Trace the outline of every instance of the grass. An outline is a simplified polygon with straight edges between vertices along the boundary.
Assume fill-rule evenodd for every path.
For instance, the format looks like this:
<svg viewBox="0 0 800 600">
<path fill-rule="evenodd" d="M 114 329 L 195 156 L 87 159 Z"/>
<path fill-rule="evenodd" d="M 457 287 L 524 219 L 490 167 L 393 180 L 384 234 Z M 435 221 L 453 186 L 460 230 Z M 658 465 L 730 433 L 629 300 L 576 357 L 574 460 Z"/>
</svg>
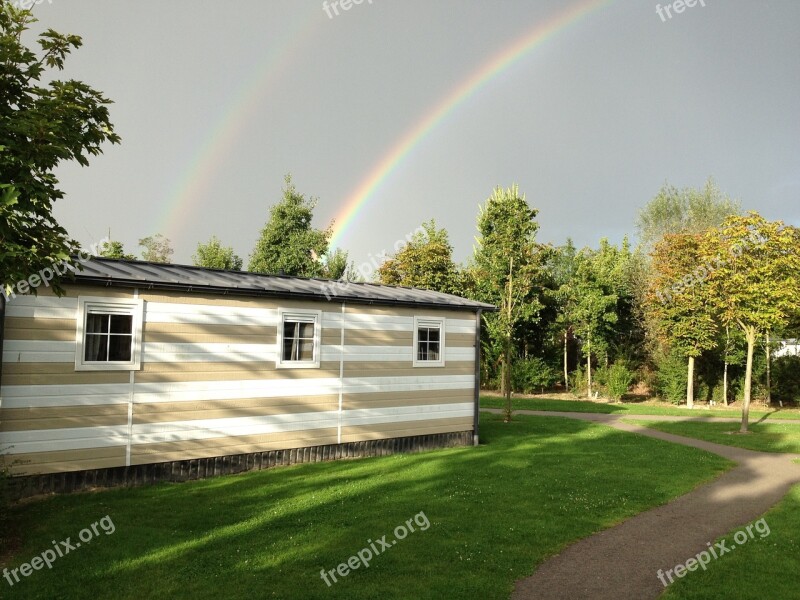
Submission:
<svg viewBox="0 0 800 600">
<path fill-rule="evenodd" d="M 36 571 L 12 588 L 1 578 L 2 598 L 97 598 L 134 599 L 154 597 L 247 599 L 252 598 L 509 598 L 514 581 L 533 572 L 534 566 L 572 542 L 684 493 L 730 467 L 729 462 L 713 454 L 588 423 L 558 418 L 520 417 L 505 425 L 499 416 L 483 414 L 480 447 L 450 449 L 418 454 L 303 465 L 194 482 L 53 497 L 14 508 L 13 520 L 23 539 L 4 566 L 14 568 L 52 547 L 52 540 L 76 539 L 80 530 L 108 515 L 116 529 L 110 536 L 105 533 L 53 563 L 53 568 Z M 392 541 L 396 527 L 421 514 L 431 524 L 374 557 L 368 568 L 359 568 L 329 587 L 321 580 L 320 569 L 333 569 L 383 534 Z"/>
<path fill-rule="evenodd" d="M 514 410 L 556 411 L 613 414 L 685 416 L 704 417 L 718 417 L 741 418 L 741 409 L 736 407 L 711 409 L 699 408 L 691 409 L 662 404 L 652 404 L 637 402 L 610 403 L 584 400 L 566 400 L 542 398 L 518 397 L 512 397 L 512 406 Z M 795 409 L 774 409 L 769 411 L 751 410 L 750 417 L 754 420 L 765 416 L 770 420 L 795 420 L 800 419 L 800 411 Z M 483 395 L 480 404 L 482 408 L 504 408 L 504 401 L 503 397 Z"/>
<path fill-rule="evenodd" d="M 710 562 L 705 571 L 699 569 L 689 573 L 668 587 L 660 600 L 732 600 L 757 598 L 786 599 L 797 598 L 800 585 L 800 497 L 800 486 L 795 486 L 780 503 L 763 517 L 768 529 L 762 525 L 760 531 L 768 533 L 763 537 L 754 531 L 754 537 L 741 545 L 735 543 L 734 534 L 745 528 L 739 528 L 724 537 L 728 548 L 735 544 L 734 549 Z"/>
<path fill-rule="evenodd" d="M 672 422 L 640 420 L 636 418 L 635 422 L 656 430 L 692 438 L 700 439 L 724 445 L 733 446 L 758 451 L 782 453 L 800 453 L 800 424 L 794 423 L 749 423 L 749 433 L 744 435 L 735 434 L 739 429 L 738 423 L 692 422 Z"/>
</svg>

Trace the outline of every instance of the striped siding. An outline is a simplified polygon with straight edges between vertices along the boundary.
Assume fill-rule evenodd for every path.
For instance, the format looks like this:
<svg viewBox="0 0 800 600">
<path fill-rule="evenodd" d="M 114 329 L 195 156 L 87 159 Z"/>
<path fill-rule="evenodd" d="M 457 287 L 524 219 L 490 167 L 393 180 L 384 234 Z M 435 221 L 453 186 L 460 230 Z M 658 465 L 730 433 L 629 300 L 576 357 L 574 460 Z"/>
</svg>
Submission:
<svg viewBox="0 0 800 600">
<path fill-rule="evenodd" d="M 348 305 L 343 318 L 340 303 L 289 301 L 143 292 L 138 296 L 145 301 L 141 371 L 75 372 L 77 295 L 131 298 L 122 290 L 72 286 L 63 299 L 46 292 L 37 297 L 19 297 L 8 302 L 0 400 L 0 449 L 10 446 L 14 473 L 43 473 L 178 460 L 355 441 L 471 430 L 473 417 L 475 318 L 469 312 Z M 322 310 L 320 369 L 275 369 L 279 308 Z M 446 317 L 445 367 L 413 368 L 413 316 Z"/>
</svg>

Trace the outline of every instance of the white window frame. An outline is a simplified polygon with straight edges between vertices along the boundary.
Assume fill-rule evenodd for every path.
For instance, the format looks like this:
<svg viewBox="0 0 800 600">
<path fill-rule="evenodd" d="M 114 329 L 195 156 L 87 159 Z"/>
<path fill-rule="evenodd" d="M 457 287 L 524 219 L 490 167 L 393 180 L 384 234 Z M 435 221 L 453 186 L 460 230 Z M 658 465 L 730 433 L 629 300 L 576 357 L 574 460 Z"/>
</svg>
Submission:
<svg viewBox="0 0 800 600">
<path fill-rule="evenodd" d="M 415 316 L 413 323 L 413 341 L 412 358 L 414 367 L 444 367 L 446 362 L 445 351 L 446 347 L 445 342 L 445 337 L 446 319 L 442 317 Z M 440 331 L 440 345 L 439 360 L 418 360 L 418 335 L 420 326 L 431 327 L 438 327 Z"/>
<path fill-rule="evenodd" d="M 277 341 L 276 368 L 320 368 L 322 314 L 322 310 L 292 309 L 279 309 L 279 315 L 277 331 Z M 283 360 L 284 325 L 287 320 L 314 323 L 313 359 L 304 361 Z"/>
<path fill-rule="evenodd" d="M 82 296 L 78 298 L 75 365 L 75 371 L 135 371 L 141 369 L 143 308 L 143 301 L 139 299 L 130 299 Z M 84 360 L 85 338 L 85 324 L 89 313 L 114 314 L 124 314 L 132 316 L 132 352 L 130 361 L 88 361 Z"/>
</svg>

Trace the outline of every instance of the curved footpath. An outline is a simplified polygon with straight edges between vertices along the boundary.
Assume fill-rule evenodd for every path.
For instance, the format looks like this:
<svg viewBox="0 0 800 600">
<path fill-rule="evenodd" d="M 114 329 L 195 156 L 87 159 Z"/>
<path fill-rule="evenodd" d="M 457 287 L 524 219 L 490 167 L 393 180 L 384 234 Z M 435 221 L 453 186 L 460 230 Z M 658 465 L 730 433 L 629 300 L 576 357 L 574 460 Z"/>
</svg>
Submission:
<svg viewBox="0 0 800 600">
<path fill-rule="evenodd" d="M 541 564 L 532 576 L 517 581 L 511 599 L 580 600 L 644 600 L 657 598 L 666 589 L 657 576 L 659 570 L 664 572 L 709 549 L 707 545 L 761 516 L 783 498 L 793 484 L 800 482 L 800 465 L 793 463 L 800 455 L 758 452 L 665 433 L 621 420 L 626 419 L 679 421 L 684 420 L 700 420 L 693 417 L 652 416 L 517 410 L 513 414 L 573 418 L 607 425 L 623 431 L 640 434 L 709 451 L 736 462 L 736 466 L 714 480 L 662 506 L 643 512 L 615 526 L 578 541 Z M 739 421 L 725 418 L 702 418 L 706 421 Z M 487 412 L 502 413 L 500 409 L 482 409 Z"/>
</svg>

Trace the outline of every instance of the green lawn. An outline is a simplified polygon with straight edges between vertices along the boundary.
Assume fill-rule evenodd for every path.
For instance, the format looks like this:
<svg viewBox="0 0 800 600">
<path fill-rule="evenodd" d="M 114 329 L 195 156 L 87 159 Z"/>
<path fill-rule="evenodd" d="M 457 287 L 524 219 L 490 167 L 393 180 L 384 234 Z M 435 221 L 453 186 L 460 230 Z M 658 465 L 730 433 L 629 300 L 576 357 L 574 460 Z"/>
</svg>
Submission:
<svg viewBox="0 0 800 600">
<path fill-rule="evenodd" d="M 653 429 L 687 437 L 700 439 L 724 445 L 733 446 L 759 451 L 785 453 L 800 453 L 800 423 L 755 423 L 751 421 L 749 425 L 750 433 L 742 435 L 735 433 L 739 431 L 739 423 L 681 422 L 650 421 L 631 418 L 627 420 L 641 424 Z"/>
<path fill-rule="evenodd" d="M 569 412 L 581 412 L 611 414 L 631 414 L 684 416 L 703 417 L 720 417 L 741 418 L 741 410 L 734 407 L 727 409 L 720 408 L 708 410 L 704 408 L 687 409 L 659 404 L 651 404 L 634 402 L 612 403 L 597 402 L 585 400 L 565 400 L 541 398 L 516 398 L 511 399 L 514 410 L 558 411 Z M 768 411 L 750 410 L 750 416 L 753 421 L 767 415 L 769 420 L 785 420 L 800 419 L 800 410 L 794 409 L 780 409 L 776 408 Z M 504 408 L 504 400 L 500 396 L 481 396 L 480 404 L 482 408 Z"/>
<path fill-rule="evenodd" d="M 12 518 L 23 539 L 5 566 L 12 569 L 53 547 L 52 541 L 78 540 L 78 532 L 108 515 L 115 529 L 109 536 L 101 527 L 96 538 L 11 587 L 1 579 L 2 598 L 118 598 L 344 598 L 508 598 L 515 580 L 532 572 L 534 566 L 571 542 L 684 493 L 728 468 L 731 463 L 713 454 L 588 423 L 558 418 L 517 417 L 511 424 L 502 424 L 499 416 L 483 414 L 480 448 L 458 448 L 418 454 L 304 465 L 195 482 L 55 497 L 17 507 Z M 320 578 L 320 569 L 332 570 L 385 535 L 389 546 L 372 558 L 368 568 L 362 567 L 328 587 Z M 416 531 L 391 546 L 395 528 L 416 517 Z"/>
<path fill-rule="evenodd" d="M 660 600 L 730 600 L 763 598 L 768 599 L 796 599 L 800 594 L 800 486 L 795 486 L 783 500 L 763 517 L 766 524 L 755 528 L 753 538 L 740 545 L 735 542 L 734 535 L 744 528 L 738 528 L 719 540 L 727 540 L 726 547 L 737 546 L 730 551 L 709 563 L 705 571 L 698 569 L 687 574 L 668 587 Z"/>
</svg>

